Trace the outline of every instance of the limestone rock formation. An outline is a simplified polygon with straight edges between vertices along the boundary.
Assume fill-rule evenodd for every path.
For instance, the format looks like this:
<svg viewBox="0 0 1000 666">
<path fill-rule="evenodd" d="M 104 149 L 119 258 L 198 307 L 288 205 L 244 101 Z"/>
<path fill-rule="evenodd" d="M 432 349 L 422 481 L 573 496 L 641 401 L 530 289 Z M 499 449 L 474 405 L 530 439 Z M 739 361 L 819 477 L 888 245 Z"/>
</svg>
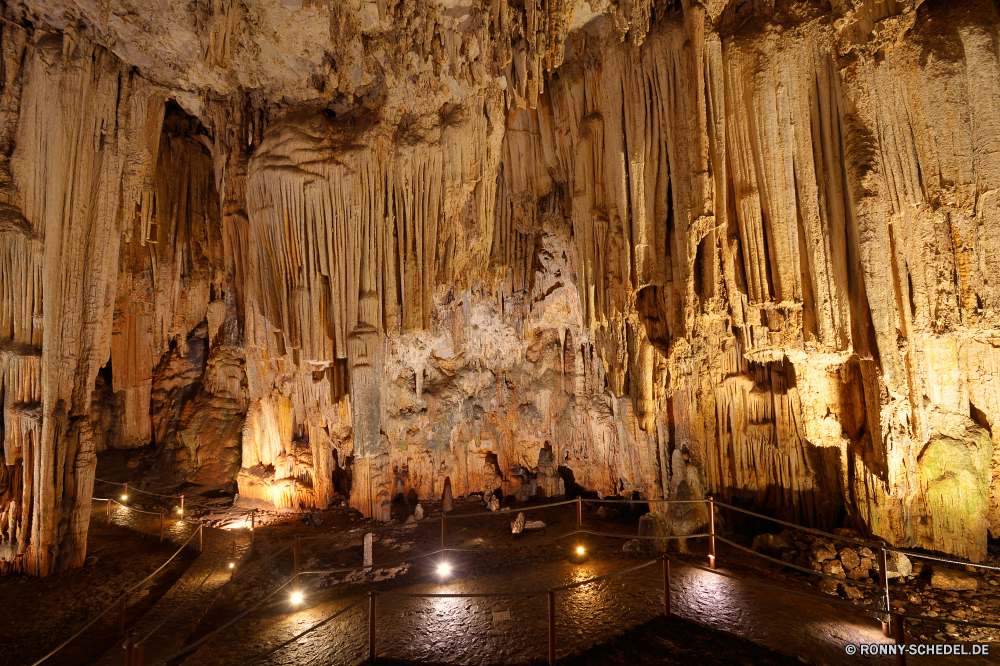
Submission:
<svg viewBox="0 0 1000 666">
<path fill-rule="evenodd" d="M 392 501 L 501 493 L 521 500 L 583 490 L 648 499 L 714 497 L 750 504 L 802 524 L 833 529 L 843 522 L 894 544 L 982 559 L 988 532 L 1000 537 L 1000 351 L 1000 18 L 995 2 L 927 0 L 588 0 L 268 0 L 138 4 L 112 0 L 7 0 L 0 35 L 0 341 L 3 428 L 0 473 L 0 560 L 2 567 L 42 574 L 82 563 L 95 457 L 108 448 L 153 447 L 159 466 L 178 480 L 238 486 L 242 502 L 287 508 L 325 508 L 338 493 L 368 517 L 387 520 Z M 681 504 L 662 517 L 690 533 L 708 521 L 707 508 Z"/>
</svg>

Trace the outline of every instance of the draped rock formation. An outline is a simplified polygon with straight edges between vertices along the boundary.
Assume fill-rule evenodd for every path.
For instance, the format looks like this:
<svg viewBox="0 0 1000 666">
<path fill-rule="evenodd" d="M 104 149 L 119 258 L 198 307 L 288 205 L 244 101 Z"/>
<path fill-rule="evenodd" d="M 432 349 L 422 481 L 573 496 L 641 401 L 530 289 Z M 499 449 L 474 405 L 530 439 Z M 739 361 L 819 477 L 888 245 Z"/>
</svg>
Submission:
<svg viewBox="0 0 1000 666">
<path fill-rule="evenodd" d="M 287 508 L 326 507 L 339 494 L 367 516 L 386 520 L 394 498 L 501 492 L 523 499 L 583 491 L 648 498 L 717 496 L 811 526 L 852 525 L 891 542 L 981 559 L 989 532 L 1000 538 L 1000 355 L 1000 16 L 993 1 L 596 0 L 439 0 L 266 0 L 137 6 L 117 1 L 21 0 L 5 7 L 0 134 L 3 462 L 0 466 L 0 558 L 4 567 L 43 573 L 81 562 L 96 451 L 152 445 L 160 469 L 182 481 L 237 485 L 242 502 Z"/>
</svg>

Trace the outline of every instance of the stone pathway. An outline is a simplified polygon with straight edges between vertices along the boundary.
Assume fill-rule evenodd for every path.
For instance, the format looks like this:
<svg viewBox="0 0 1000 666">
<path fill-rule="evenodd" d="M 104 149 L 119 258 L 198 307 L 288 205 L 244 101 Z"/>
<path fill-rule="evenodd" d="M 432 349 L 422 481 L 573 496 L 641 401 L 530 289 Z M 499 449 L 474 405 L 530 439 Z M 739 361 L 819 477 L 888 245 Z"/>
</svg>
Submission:
<svg viewBox="0 0 1000 666">
<path fill-rule="evenodd" d="M 249 544 L 247 540 L 227 531 L 205 527 L 203 531 L 203 551 L 167 593 L 163 595 L 151 609 L 140 618 L 130 618 L 126 607 L 126 630 L 132 629 L 137 641 L 156 629 L 145 643 L 145 664 L 152 664 L 180 649 L 195 630 L 219 591 L 230 580 L 233 539 L 237 539 L 237 562 L 244 558 Z M 159 535 L 159 517 L 127 510 L 114 504 L 112 510 L 112 522 L 148 534 Z M 165 538 L 178 545 L 185 542 L 197 528 L 197 524 L 168 519 L 165 525 Z M 98 666 L 120 666 L 124 661 L 124 650 L 120 641 L 94 663 Z M 189 548 L 197 548 L 199 539 L 196 535 L 189 543 Z M 94 519 L 99 521 L 104 515 L 95 508 Z"/>
<path fill-rule="evenodd" d="M 305 607 L 294 607 L 283 592 L 182 659 L 183 664 L 214 666 L 241 664 L 331 615 L 375 588 L 379 590 L 377 642 L 379 656 L 415 662 L 437 662 L 478 666 L 545 661 L 547 653 L 547 608 L 545 596 L 488 598 L 414 598 L 394 596 L 390 593 L 479 593 L 547 588 L 577 582 L 636 565 L 644 559 L 621 553 L 618 540 L 594 538 L 591 543 L 595 556 L 580 564 L 570 561 L 568 541 L 503 553 L 465 553 L 448 556 L 456 571 L 448 581 L 439 580 L 435 561 L 417 560 L 395 579 L 378 581 L 378 560 L 394 559 L 387 550 L 377 555 L 375 570 L 366 576 L 304 576 Z M 726 578 L 675 562 L 671 575 L 672 609 L 679 616 L 753 642 L 786 655 L 822 665 L 895 664 L 895 656 L 872 657 L 848 654 L 847 646 L 887 643 L 878 622 L 866 612 Z M 557 594 L 557 655 L 562 660 L 608 640 L 663 613 L 661 566 L 657 563 L 643 570 Z M 175 652 L 191 636 L 219 588 L 228 578 L 228 570 L 212 575 L 201 592 L 193 591 L 232 541 L 229 532 L 205 529 L 205 553 L 137 626 L 140 635 L 181 603 L 195 602 L 172 618 L 147 646 L 146 665 Z M 272 665 L 361 663 L 368 655 L 368 601 L 344 615 L 255 663 Z M 511 535 L 489 535 L 487 524 L 480 523 L 454 529 L 452 545 L 499 545 Z M 438 529 L 432 525 L 410 533 L 393 533 L 392 550 L 405 543 L 409 553 L 433 551 Z M 327 546 L 313 540 L 304 556 L 304 569 L 324 568 L 332 556 L 317 549 L 343 547 L 334 540 Z M 909 666 L 953 663 L 957 657 L 907 657 Z M 994 663 L 1000 646 L 994 643 L 992 657 L 960 657 L 960 663 L 975 666 Z M 740 576 L 758 577 L 739 566 L 741 556 L 720 549 L 720 561 L 736 565 Z M 540 537 L 554 535 L 571 526 L 573 516 L 563 516 Z M 100 664 L 121 664 L 121 647 L 109 651 Z M 498 516 L 501 533 L 510 517 Z M 271 583 L 259 580 L 261 595 Z M 792 584 L 766 579 L 779 587 Z"/>
</svg>

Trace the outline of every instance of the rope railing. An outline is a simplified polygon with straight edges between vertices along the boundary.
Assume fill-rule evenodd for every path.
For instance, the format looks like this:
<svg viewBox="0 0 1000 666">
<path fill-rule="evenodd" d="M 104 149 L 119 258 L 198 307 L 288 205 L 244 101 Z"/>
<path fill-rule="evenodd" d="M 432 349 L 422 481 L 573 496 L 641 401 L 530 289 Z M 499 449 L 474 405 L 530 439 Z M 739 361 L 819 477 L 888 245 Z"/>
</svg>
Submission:
<svg viewBox="0 0 1000 666">
<path fill-rule="evenodd" d="M 37 666 L 51 657 L 79 636 L 113 608 L 120 607 L 122 599 L 126 597 L 132 592 L 151 579 L 164 568 L 183 551 L 198 532 L 196 529 L 181 546 L 162 564 L 155 570 L 147 576 L 127 589 L 117 598 L 89 622 L 71 636 L 65 640 L 45 655 L 34 662 L 31 666 Z"/>
<path fill-rule="evenodd" d="M 968 564 L 952 559 L 930 556 L 890 547 L 886 545 L 832 534 L 786 522 L 721 502 L 715 502 L 710 497 L 702 500 L 590 500 L 579 498 L 572 500 L 566 500 L 534 507 L 525 507 L 521 510 L 533 511 L 571 504 L 577 504 L 577 529 L 551 537 L 503 546 L 483 547 L 445 547 L 419 555 L 414 555 L 391 562 L 369 562 L 361 566 L 342 567 L 333 569 L 301 571 L 298 565 L 299 559 L 298 548 L 301 541 L 347 537 L 363 534 L 410 528 L 431 523 L 442 523 L 442 542 L 444 546 L 446 519 L 459 519 L 501 514 L 510 515 L 511 510 L 476 512 L 461 514 L 445 514 L 407 523 L 366 527 L 335 533 L 298 537 L 253 566 L 240 571 L 239 576 L 233 576 L 232 580 L 247 577 L 290 549 L 295 547 L 295 564 L 292 577 L 254 605 L 215 631 L 164 660 L 169 661 L 190 651 L 251 612 L 301 575 L 326 575 L 387 567 L 450 552 L 457 553 L 492 553 L 549 544 L 572 536 L 583 535 L 621 539 L 667 541 L 677 539 L 710 538 L 710 568 L 674 557 L 664 556 L 668 560 L 674 560 L 697 569 L 762 587 L 782 591 L 835 605 L 850 607 L 870 613 L 922 621 L 959 624 L 973 627 L 1000 628 L 999 625 L 957 619 L 908 614 L 892 609 L 888 603 L 888 583 L 884 578 L 885 572 L 881 570 L 882 584 L 868 583 L 862 580 L 848 579 L 803 567 L 771 557 L 716 534 L 714 527 L 714 513 L 711 509 L 715 504 L 739 512 L 775 522 L 803 532 L 820 535 L 835 540 L 890 552 L 900 552 L 915 557 L 962 565 Z M 644 503 L 688 504 L 695 503 L 708 503 L 711 515 L 709 532 L 685 535 L 640 535 L 598 531 L 582 528 L 582 506 L 584 502 L 629 504 Z M 777 565 L 854 586 L 886 591 L 886 608 L 873 610 L 868 607 L 838 599 L 832 599 L 717 571 L 715 567 L 715 550 L 714 543 L 716 539 L 732 547 Z M 647 567 L 656 563 L 655 559 L 636 566 L 589 580 L 541 591 L 490 593 L 430 593 L 382 592 L 382 596 L 417 597 L 442 596 L 447 597 L 532 596 L 537 596 L 544 593 L 550 596 L 556 592 L 571 589 Z M 113 605 L 104 611 L 73 636 L 32 666 L 36 666 L 74 639 L 110 610 Z M 183 605 L 175 608 L 173 612 L 143 637 L 137 644 L 146 642 Z M 110 510 L 111 501 L 128 510 L 151 515 L 164 515 L 134 508 L 111 499 L 102 499 L 107 502 Z M 202 587 L 224 558 L 224 554 L 196 590 Z M 990 565 L 978 565 L 987 570 L 1000 570 Z M 195 531 L 188 538 L 181 549 L 199 532 Z M 340 612 L 346 612 L 362 600 L 358 601 Z M 334 619 L 336 615 L 325 619 L 323 623 Z M 177 519 L 183 522 L 194 523 L 187 519 Z M 167 564 L 163 564 L 151 577 Z M 148 577 L 135 586 L 141 585 Z M 367 596 L 375 595 L 374 591 Z"/>
<path fill-rule="evenodd" d="M 825 537 L 831 539 L 870 548 L 883 549 L 889 552 L 901 553 L 909 557 L 931 560 L 961 566 L 970 566 L 987 570 L 1000 572 L 1000 567 L 981 563 L 973 563 L 937 556 L 928 555 L 906 549 L 894 547 L 886 543 L 878 543 L 832 534 L 813 528 L 809 528 L 754 512 L 716 500 L 715 504 L 747 515 L 766 520 L 800 531 Z"/>
</svg>

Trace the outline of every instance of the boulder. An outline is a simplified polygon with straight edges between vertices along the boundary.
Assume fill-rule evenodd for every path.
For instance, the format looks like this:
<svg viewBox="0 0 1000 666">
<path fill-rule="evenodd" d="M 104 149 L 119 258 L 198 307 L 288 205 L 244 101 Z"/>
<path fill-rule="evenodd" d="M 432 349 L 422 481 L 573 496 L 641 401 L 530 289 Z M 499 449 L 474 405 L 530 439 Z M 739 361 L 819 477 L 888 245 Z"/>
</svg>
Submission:
<svg viewBox="0 0 1000 666">
<path fill-rule="evenodd" d="M 902 553 L 890 552 L 887 558 L 887 577 L 891 579 L 910 576 L 912 573 L 912 565 L 908 557 Z"/>
<path fill-rule="evenodd" d="M 641 547 L 640 542 L 638 539 L 627 540 L 623 545 L 623 552 L 636 552 L 640 551 Z"/>
<path fill-rule="evenodd" d="M 934 566 L 931 581 L 932 588 L 950 591 L 960 591 L 969 590 L 974 591 L 978 589 L 978 581 L 976 577 L 966 572 L 942 566 Z"/>
<path fill-rule="evenodd" d="M 523 512 L 520 512 L 511 524 L 512 534 L 521 534 L 524 530 L 526 522 L 525 516 Z"/>
<path fill-rule="evenodd" d="M 839 551 L 838 556 L 845 570 L 849 571 L 858 568 L 860 565 L 860 558 L 856 551 L 850 548 L 844 548 Z"/>
</svg>

